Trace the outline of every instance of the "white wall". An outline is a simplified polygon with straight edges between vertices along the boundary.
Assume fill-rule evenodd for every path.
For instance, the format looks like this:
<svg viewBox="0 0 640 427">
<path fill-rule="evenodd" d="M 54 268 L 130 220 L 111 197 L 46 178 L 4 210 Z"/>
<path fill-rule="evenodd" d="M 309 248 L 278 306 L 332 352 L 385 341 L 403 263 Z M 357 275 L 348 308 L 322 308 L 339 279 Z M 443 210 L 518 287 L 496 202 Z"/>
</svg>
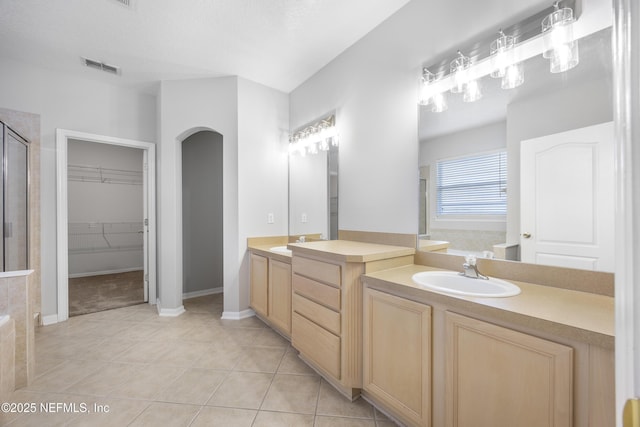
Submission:
<svg viewBox="0 0 640 427">
<path fill-rule="evenodd" d="M 229 306 L 234 312 L 239 308 L 238 295 L 239 284 L 238 277 L 239 262 L 238 249 L 238 162 L 237 77 L 167 81 L 161 82 L 158 100 L 160 135 L 158 178 L 158 221 L 159 237 L 158 248 L 159 268 L 158 293 L 162 310 L 167 314 L 178 314 L 183 310 L 182 303 L 183 280 L 182 219 L 181 144 L 184 139 L 200 130 L 212 130 L 222 134 L 223 154 L 223 181 L 224 265 L 225 311 Z"/>
<path fill-rule="evenodd" d="M 142 231 L 143 211 L 143 188 L 141 178 L 139 185 L 119 184 L 68 180 L 68 223 L 128 223 L 139 222 Z M 143 173 L 143 151 L 139 149 L 82 141 L 69 140 L 68 145 L 68 165 L 90 166 L 124 170 Z M 69 277 L 74 276 L 143 269 L 143 249 L 136 250 L 100 251 L 77 253 L 69 252 Z M 143 243 L 142 235 L 133 230 L 133 234 L 107 236 L 111 245 L 131 245 Z M 70 250 L 75 239 L 83 238 L 79 236 L 70 236 Z M 95 246 L 96 240 L 88 240 L 83 242 Z"/>
<path fill-rule="evenodd" d="M 42 303 L 42 315 L 57 314 L 56 259 L 56 210 L 55 129 L 60 128 L 97 134 L 154 142 L 156 135 L 156 96 L 134 88 L 120 88 L 108 82 L 118 77 L 113 75 L 101 81 L 94 77 L 97 71 L 87 69 L 86 77 L 71 76 L 8 59 L 2 58 L 0 65 L 0 107 L 41 115 L 41 205 Z"/>
<path fill-rule="evenodd" d="M 289 102 L 287 94 L 239 77 L 238 82 L 238 185 L 239 231 L 238 253 L 242 261 L 238 299 L 238 310 L 242 311 L 248 308 L 249 300 L 249 265 L 246 244 L 248 237 L 271 236 L 286 236 L 288 232 L 288 177 L 287 168 L 288 158 Z M 274 223 L 267 224 L 268 213 L 274 213 Z M 225 312 L 230 311 L 225 294 Z"/>
<path fill-rule="evenodd" d="M 336 123 L 340 133 L 340 204 L 339 223 L 341 229 L 405 233 L 418 233 L 418 90 L 421 67 L 438 55 L 449 50 L 454 54 L 458 44 L 480 33 L 495 32 L 504 23 L 513 22 L 549 6 L 549 2 L 537 0 L 518 1 L 502 0 L 483 1 L 467 0 L 457 1 L 454 6 L 450 1 L 413 0 L 291 93 L 291 129 L 295 128 L 320 117 L 328 111 L 337 110 Z"/>
</svg>

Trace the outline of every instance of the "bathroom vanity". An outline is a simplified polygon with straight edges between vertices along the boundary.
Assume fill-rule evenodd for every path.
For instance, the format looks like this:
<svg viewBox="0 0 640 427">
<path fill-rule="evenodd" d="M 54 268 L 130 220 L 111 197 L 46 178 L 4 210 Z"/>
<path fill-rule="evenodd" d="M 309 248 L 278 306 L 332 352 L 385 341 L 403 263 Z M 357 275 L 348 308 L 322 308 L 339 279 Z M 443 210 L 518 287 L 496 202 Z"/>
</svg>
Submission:
<svg viewBox="0 0 640 427">
<path fill-rule="evenodd" d="M 287 245 L 293 251 L 292 262 L 293 311 L 292 318 L 292 344 L 300 353 L 300 357 L 350 400 L 357 398 L 362 387 L 362 288 L 361 275 L 413 263 L 414 248 L 341 240 L 333 240 Z"/>
<path fill-rule="evenodd" d="M 250 261 L 250 305 L 258 317 L 285 337 L 290 338 L 291 334 L 291 254 L 286 249 L 287 237 L 276 237 L 272 238 L 263 238 L 249 239 Z"/>
<path fill-rule="evenodd" d="M 375 238 L 366 242 L 351 240 L 318 241 L 286 244 L 281 241 L 253 242 L 249 245 L 251 261 L 251 305 L 259 317 L 290 340 L 302 359 L 343 395 L 352 400 L 361 396 L 395 420 L 407 426 L 520 426 L 611 426 L 615 417 L 614 382 L 614 306 L 612 274 L 492 260 L 479 260 L 478 269 L 492 278 L 503 278 L 520 288 L 520 294 L 508 297 L 475 297 L 439 292 L 416 283 L 412 278 L 417 273 L 433 271 L 461 272 L 464 258 L 433 252 L 419 252 L 392 239 L 397 246 L 374 243 Z M 367 236 L 342 234 L 364 240 Z"/>
<path fill-rule="evenodd" d="M 413 274 L 434 269 L 423 265 L 413 265 L 400 268 L 363 275 L 363 396 L 393 417 L 409 426 L 491 426 L 502 425 L 535 426 L 608 426 L 614 423 L 614 335 L 613 298 L 609 296 L 517 281 L 512 281 L 522 289 L 520 295 L 504 298 L 486 298 L 455 296 L 423 289 L 412 280 Z"/>
</svg>

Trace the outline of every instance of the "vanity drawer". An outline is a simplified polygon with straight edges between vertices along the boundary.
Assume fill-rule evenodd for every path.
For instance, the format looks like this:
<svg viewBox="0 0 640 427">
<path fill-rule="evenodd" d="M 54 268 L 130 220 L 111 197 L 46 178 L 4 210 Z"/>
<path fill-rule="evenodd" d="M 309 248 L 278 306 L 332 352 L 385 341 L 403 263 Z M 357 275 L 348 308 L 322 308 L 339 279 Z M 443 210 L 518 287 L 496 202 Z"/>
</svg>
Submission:
<svg viewBox="0 0 640 427">
<path fill-rule="evenodd" d="M 336 311 L 340 311 L 341 292 L 340 289 L 306 278 L 297 274 L 293 274 L 293 288 L 295 292 L 308 298 L 318 303 L 326 306 Z"/>
<path fill-rule="evenodd" d="M 293 272 L 306 277 L 334 286 L 340 287 L 341 283 L 341 269 L 339 265 L 324 262 L 306 258 L 294 256 L 292 260 L 292 264 Z"/>
<path fill-rule="evenodd" d="M 340 367 L 340 338 L 295 312 L 292 314 L 292 344 L 303 356 L 316 364 L 321 368 L 329 373 L 333 377 L 339 380 L 341 376 Z"/>
<path fill-rule="evenodd" d="M 323 327 L 333 333 L 339 336 L 341 324 L 340 321 L 340 313 L 334 311 L 310 300 L 298 294 L 294 293 L 293 298 L 293 310 L 301 315 Z"/>
</svg>

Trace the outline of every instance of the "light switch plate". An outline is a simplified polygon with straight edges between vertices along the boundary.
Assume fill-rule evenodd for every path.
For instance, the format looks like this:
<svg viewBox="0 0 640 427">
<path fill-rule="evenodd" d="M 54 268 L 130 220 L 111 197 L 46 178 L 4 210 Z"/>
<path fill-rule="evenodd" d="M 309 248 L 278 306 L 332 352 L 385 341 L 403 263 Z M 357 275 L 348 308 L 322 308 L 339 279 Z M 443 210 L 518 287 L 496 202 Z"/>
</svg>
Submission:
<svg viewBox="0 0 640 427">
<path fill-rule="evenodd" d="M 274 214 L 272 213 L 268 213 L 267 223 L 269 224 L 273 224 L 274 222 Z"/>
</svg>

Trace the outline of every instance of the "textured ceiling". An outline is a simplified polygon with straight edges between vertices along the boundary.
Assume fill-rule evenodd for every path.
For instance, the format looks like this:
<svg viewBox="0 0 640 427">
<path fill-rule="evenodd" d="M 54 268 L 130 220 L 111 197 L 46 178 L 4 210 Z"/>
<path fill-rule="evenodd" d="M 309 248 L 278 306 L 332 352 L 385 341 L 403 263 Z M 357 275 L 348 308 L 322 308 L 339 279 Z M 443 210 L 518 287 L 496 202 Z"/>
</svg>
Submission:
<svg viewBox="0 0 640 427">
<path fill-rule="evenodd" d="M 8 57 L 68 73 L 78 73 L 121 84 L 142 84 L 160 80 L 237 75 L 286 92 L 290 92 L 410 0 L 190 0 L 179 1 L 159 0 L 130 0 L 132 7 L 125 7 L 116 0 L 0 0 L 0 58 Z M 82 66 L 80 56 L 122 67 L 122 76 L 101 75 L 99 71 L 89 70 Z"/>
</svg>

